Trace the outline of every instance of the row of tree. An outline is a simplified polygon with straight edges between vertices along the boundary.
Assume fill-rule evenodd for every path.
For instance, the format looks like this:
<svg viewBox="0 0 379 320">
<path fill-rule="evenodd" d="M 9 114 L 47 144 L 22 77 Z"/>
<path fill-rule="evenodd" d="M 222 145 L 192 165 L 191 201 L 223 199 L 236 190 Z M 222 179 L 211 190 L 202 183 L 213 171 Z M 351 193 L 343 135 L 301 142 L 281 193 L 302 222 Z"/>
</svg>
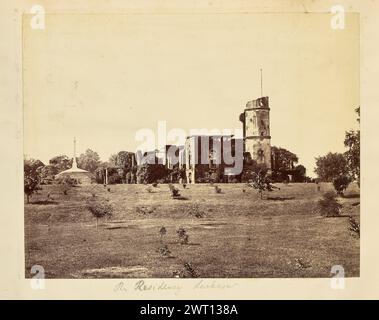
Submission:
<svg viewBox="0 0 379 320">
<path fill-rule="evenodd" d="M 329 152 L 328 154 L 316 158 L 316 166 L 314 171 L 317 174 L 320 181 L 331 182 L 337 183 L 339 181 L 344 181 L 344 185 L 352 181 L 357 181 L 358 185 L 360 184 L 360 129 L 356 130 L 350 130 L 345 133 L 344 144 L 347 149 L 347 151 L 343 153 L 335 153 Z M 358 116 L 357 120 L 360 124 L 360 107 L 354 110 Z"/>
<path fill-rule="evenodd" d="M 103 183 L 105 179 L 105 168 L 108 172 L 108 183 L 112 184 L 119 183 L 150 183 L 160 180 L 166 182 L 176 182 L 181 178 L 185 178 L 184 171 L 178 168 L 168 169 L 163 165 L 156 164 L 154 165 L 144 165 L 136 166 L 136 161 L 134 153 L 126 151 L 122 151 L 111 155 L 108 162 L 102 162 L 97 152 L 88 149 L 76 159 L 79 167 L 94 174 L 98 183 Z M 273 181 L 278 182 L 282 182 L 290 179 L 295 182 L 303 182 L 307 180 L 305 167 L 301 165 L 296 165 L 298 161 L 297 155 L 283 148 L 276 147 L 272 147 L 272 156 L 273 160 L 272 177 Z M 40 167 L 38 172 L 41 184 L 49 184 L 53 182 L 54 176 L 63 171 L 72 167 L 72 159 L 65 155 L 60 155 L 52 158 L 46 166 L 40 160 L 32 160 L 34 167 Z M 244 167 L 244 172 L 237 180 L 244 180 L 245 172 L 251 164 L 247 158 Z M 210 172 L 208 182 L 212 180 L 212 175 Z"/>
<path fill-rule="evenodd" d="M 109 184 L 127 183 L 139 183 L 148 184 L 156 182 L 165 183 L 175 183 L 185 179 L 185 168 L 181 168 L 177 165 L 171 169 L 161 164 L 150 164 L 136 165 L 136 160 L 134 152 L 122 151 L 112 154 L 107 162 L 102 162 L 97 152 L 88 149 L 76 159 L 79 168 L 89 171 L 94 175 L 97 183 L 104 183 L 105 179 L 105 169 L 107 169 L 108 181 Z M 41 184 L 52 184 L 57 174 L 72 167 L 72 159 L 65 155 L 59 155 L 50 159 L 48 164 L 45 165 L 42 161 L 33 159 L 24 159 L 24 188 L 27 198 L 38 189 Z M 285 182 L 291 180 L 295 182 L 303 182 L 309 180 L 306 176 L 306 170 L 304 166 L 300 165 L 296 165 L 298 161 L 298 157 L 293 153 L 283 148 L 272 147 L 273 166 L 272 171 L 271 178 L 273 182 Z M 249 153 L 244 156 L 244 163 L 243 172 L 238 176 L 231 180 L 225 181 L 238 182 L 247 182 L 251 181 L 255 174 L 262 169 L 251 158 Z M 208 167 L 209 171 L 204 176 L 202 182 L 223 182 L 225 179 L 222 174 L 216 172 Z"/>
<path fill-rule="evenodd" d="M 272 159 L 272 172 L 271 179 L 275 182 L 287 182 L 291 181 L 296 182 L 306 182 L 310 181 L 310 178 L 306 176 L 306 169 L 302 164 L 297 164 L 299 160 L 297 155 L 283 148 L 273 146 L 271 149 Z"/>
</svg>

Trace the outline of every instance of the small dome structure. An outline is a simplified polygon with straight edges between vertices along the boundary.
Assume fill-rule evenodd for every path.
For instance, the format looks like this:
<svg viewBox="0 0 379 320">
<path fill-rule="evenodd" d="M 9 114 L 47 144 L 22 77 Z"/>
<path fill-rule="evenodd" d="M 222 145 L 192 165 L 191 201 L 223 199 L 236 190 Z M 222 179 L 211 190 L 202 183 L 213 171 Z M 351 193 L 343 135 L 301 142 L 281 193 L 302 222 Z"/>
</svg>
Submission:
<svg viewBox="0 0 379 320">
<path fill-rule="evenodd" d="M 71 168 L 61 172 L 54 177 L 59 179 L 59 178 L 67 176 L 77 180 L 79 184 L 86 185 L 91 184 L 91 183 L 94 179 L 94 177 L 92 173 L 88 171 L 79 168 L 77 164 L 76 157 L 76 140 L 74 137 L 74 155 L 73 159 L 72 166 Z"/>
</svg>

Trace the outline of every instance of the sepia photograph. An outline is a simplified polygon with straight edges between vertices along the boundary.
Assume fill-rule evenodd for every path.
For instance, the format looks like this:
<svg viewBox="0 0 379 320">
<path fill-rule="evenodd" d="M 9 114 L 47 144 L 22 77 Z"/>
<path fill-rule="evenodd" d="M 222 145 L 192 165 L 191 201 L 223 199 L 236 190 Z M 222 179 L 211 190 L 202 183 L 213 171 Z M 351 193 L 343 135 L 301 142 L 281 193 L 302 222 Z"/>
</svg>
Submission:
<svg viewBox="0 0 379 320">
<path fill-rule="evenodd" d="M 25 279 L 33 278 L 37 273 L 48 279 L 177 278 L 329 278 L 334 275 L 349 278 L 360 278 L 360 14 L 341 12 L 338 6 L 330 13 L 309 12 L 275 13 L 212 12 L 194 13 L 47 13 L 37 5 L 32 13 L 22 15 L 22 75 L 24 190 L 24 239 Z"/>
</svg>

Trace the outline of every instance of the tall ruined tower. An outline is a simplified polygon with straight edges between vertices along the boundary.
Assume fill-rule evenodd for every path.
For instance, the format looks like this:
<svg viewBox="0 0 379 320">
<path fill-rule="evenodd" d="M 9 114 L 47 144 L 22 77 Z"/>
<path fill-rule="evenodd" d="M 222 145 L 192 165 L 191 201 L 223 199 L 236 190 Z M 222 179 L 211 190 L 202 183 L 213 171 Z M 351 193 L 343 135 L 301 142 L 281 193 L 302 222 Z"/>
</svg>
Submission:
<svg viewBox="0 0 379 320">
<path fill-rule="evenodd" d="M 269 97 L 262 97 L 255 100 L 249 101 L 246 105 L 244 112 L 240 116 L 240 120 L 243 124 L 244 152 L 249 152 L 252 158 L 260 165 L 265 165 L 267 169 L 271 170 L 271 166 L 270 121 L 269 114 L 270 110 L 269 105 Z"/>
</svg>

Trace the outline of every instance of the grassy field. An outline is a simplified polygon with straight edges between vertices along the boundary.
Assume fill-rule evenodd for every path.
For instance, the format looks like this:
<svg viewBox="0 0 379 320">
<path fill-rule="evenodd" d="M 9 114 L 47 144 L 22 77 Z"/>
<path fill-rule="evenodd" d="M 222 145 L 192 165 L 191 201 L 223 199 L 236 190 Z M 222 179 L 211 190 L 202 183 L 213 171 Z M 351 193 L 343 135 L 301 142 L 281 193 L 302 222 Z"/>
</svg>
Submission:
<svg viewBox="0 0 379 320">
<path fill-rule="evenodd" d="M 30 269 L 35 264 L 44 266 L 46 278 L 120 278 L 153 277 L 161 278 L 198 276 L 203 278 L 212 277 L 258 278 L 263 277 L 329 277 L 332 265 L 343 265 L 347 277 L 359 277 L 359 238 L 349 231 L 348 214 L 359 220 L 359 189 L 354 185 L 349 187 L 345 197 L 338 200 L 343 204 L 342 217 L 334 218 L 322 218 L 317 210 L 317 201 L 322 193 L 333 188 L 328 184 L 321 184 L 321 191 L 313 184 L 276 184 L 281 189 L 265 194 L 262 201 L 255 190 L 243 184 L 219 184 L 223 192 L 218 194 L 210 184 L 191 185 L 185 190 L 179 186 L 183 200 L 171 199 L 168 185 L 159 185 L 155 188 L 142 185 L 111 185 L 109 191 L 101 185 L 72 187 L 65 196 L 58 186 L 46 186 L 31 198 L 31 203 L 25 205 L 25 276 L 31 278 Z M 112 219 L 103 219 L 96 229 L 96 221 L 87 208 L 87 202 L 93 199 L 107 198 L 114 208 Z M 181 244 L 176 230 L 182 226 L 190 238 L 188 244 Z M 161 238 L 159 231 L 163 225 L 168 232 Z"/>
</svg>

